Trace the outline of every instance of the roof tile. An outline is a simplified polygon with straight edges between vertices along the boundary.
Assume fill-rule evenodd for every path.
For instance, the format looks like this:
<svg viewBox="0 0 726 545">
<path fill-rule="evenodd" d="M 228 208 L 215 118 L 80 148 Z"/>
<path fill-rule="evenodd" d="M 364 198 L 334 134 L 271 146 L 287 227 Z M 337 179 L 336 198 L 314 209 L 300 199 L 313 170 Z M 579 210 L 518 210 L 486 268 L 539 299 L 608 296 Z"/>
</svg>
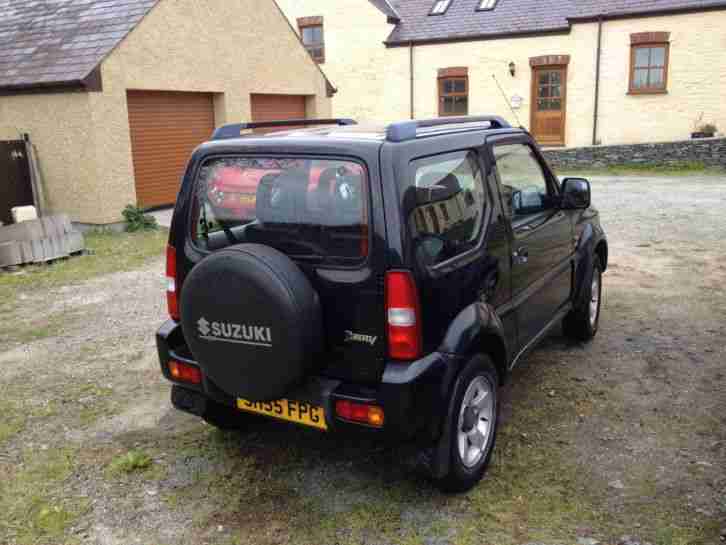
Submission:
<svg viewBox="0 0 726 545">
<path fill-rule="evenodd" d="M 80 83 L 160 0 L 0 0 L 0 88 L 6 87 L 75 82 Z"/>
<path fill-rule="evenodd" d="M 600 0 L 553 0 L 545 2 L 541 0 L 499 0 L 493 10 L 477 11 L 480 0 L 453 0 L 444 15 L 429 16 L 434 0 L 391 0 L 390 3 L 399 14 L 401 19 L 387 40 L 388 44 L 403 44 L 408 42 L 484 38 L 519 33 L 543 33 L 569 30 L 571 18 L 621 15 L 664 12 L 683 9 L 705 9 L 726 6 L 726 0 L 609 0 L 606 4 Z"/>
</svg>

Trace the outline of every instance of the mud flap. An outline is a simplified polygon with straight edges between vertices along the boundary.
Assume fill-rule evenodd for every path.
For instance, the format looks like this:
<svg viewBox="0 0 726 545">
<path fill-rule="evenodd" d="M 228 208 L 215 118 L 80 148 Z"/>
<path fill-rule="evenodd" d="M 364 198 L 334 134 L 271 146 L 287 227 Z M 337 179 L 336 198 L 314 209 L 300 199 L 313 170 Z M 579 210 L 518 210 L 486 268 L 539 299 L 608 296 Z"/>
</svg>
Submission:
<svg viewBox="0 0 726 545">
<path fill-rule="evenodd" d="M 427 470 L 432 478 L 437 479 L 442 478 L 449 473 L 451 462 L 451 448 L 452 426 L 454 409 L 453 405 L 454 401 L 453 396 L 462 366 L 465 361 L 461 358 L 452 356 L 449 367 L 442 383 L 442 398 L 446 400 L 447 409 L 444 417 L 440 434 L 435 444 L 425 452 Z"/>
<path fill-rule="evenodd" d="M 183 388 L 175 385 L 171 389 L 171 402 L 176 409 L 201 417 L 205 414 L 207 402 L 206 398 L 201 394 Z"/>
</svg>

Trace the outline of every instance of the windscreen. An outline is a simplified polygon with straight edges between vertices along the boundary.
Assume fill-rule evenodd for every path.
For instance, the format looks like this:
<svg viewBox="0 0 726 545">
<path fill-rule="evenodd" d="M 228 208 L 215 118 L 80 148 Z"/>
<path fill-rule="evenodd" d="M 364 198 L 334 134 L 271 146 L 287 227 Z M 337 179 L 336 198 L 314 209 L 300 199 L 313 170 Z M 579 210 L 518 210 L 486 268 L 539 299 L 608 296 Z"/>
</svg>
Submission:
<svg viewBox="0 0 726 545">
<path fill-rule="evenodd" d="M 293 258 L 343 264 L 353 264 L 364 259 L 368 253 L 368 185 L 365 168 L 352 160 L 240 157 L 225 157 L 208 160 L 201 168 L 197 179 L 193 217 L 193 237 L 197 246 L 209 251 L 240 243 L 257 243 L 271 246 Z"/>
</svg>

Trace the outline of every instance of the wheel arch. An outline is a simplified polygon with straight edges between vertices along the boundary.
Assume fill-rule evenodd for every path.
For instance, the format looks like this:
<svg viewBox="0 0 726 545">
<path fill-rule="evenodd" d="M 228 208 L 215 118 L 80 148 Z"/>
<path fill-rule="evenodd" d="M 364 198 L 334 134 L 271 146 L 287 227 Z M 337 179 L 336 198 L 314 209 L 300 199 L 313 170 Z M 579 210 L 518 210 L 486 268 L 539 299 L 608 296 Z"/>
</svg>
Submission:
<svg viewBox="0 0 726 545">
<path fill-rule="evenodd" d="M 467 354 L 468 357 L 481 353 L 488 355 L 496 367 L 500 385 L 503 385 L 508 377 L 509 369 L 507 354 L 507 349 L 502 335 L 489 330 L 483 331 L 471 346 L 471 350 Z"/>
<path fill-rule="evenodd" d="M 475 303 L 463 310 L 451 324 L 440 347 L 441 351 L 456 356 L 457 365 L 449 370 L 441 386 L 442 406 L 446 408 L 433 427 L 434 435 L 437 439 L 436 444 L 433 448 L 434 460 L 429 468 L 434 478 L 443 477 L 449 470 L 451 462 L 449 444 L 452 431 L 450 424 L 452 416 L 452 398 L 457 381 L 462 371 L 476 354 L 486 354 L 493 362 L 498 372 L 500 385 L 506 380 L 509 368 L 509 353 L 505 339 L 503 324 L 492 307 L 482 303 Z"/>
<path fill-rule="evenodd" d="M 607 241 L 600 228 L 592 223 L 586 223 L 577 243 L 575 254 L 576 252 L 575 280 L 573 301 L 576 305 L 582 296 L 583 292 L 583 286 L 592 273 L 594 257 L 599 256 L 603 272 L 607 269 L 608 250 Z"/>
<path fill-rule="evenodd" d="M 509 352 L 506 344 L 503 324 L 493 308 L 489 305 L 482 303 L 475 303 L 466 308 L 457 316 L 448 329 L 439 349 L 441 352 L 464 356 L 461 360 L 466 361 L 472 356 L 479 353 L 485 353 L 491 358 L 497 369 L 499 375 L 500 383 L 504 382 L 507 376 L 509 367 Z"/>
<path fill-rule="evenodd" d="M 605 272 L 607 270 L 608 262 L 608 251 L 609 251 L 607 242 L 604 238 L 597 243 L 595 249 L 595 253 L 600 259 L 600 263 L 602 268 L 602 272 Z"/>
</svg>

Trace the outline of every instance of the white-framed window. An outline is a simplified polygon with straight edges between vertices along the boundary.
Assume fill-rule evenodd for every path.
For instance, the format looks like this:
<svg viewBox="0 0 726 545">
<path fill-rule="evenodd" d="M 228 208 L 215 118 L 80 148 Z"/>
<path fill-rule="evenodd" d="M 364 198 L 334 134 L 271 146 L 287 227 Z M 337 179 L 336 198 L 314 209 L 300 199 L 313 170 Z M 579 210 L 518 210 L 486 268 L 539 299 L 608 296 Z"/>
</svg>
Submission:
<svg viewBox="0 0 726 545">
<path fill-rule="evenodd" d="M 452 0 L 435 0 L 433 6 L 429 15 L 441 15 L 445 13 L 451 4 Z"/>
<path fill-rule="evenodd" d="M 493 10 L 497 4 L 498 0 L 481 0 L 481 1 L 478 8 L 476 8 L 480 11 L 484 11 Z"/>
</svg>

